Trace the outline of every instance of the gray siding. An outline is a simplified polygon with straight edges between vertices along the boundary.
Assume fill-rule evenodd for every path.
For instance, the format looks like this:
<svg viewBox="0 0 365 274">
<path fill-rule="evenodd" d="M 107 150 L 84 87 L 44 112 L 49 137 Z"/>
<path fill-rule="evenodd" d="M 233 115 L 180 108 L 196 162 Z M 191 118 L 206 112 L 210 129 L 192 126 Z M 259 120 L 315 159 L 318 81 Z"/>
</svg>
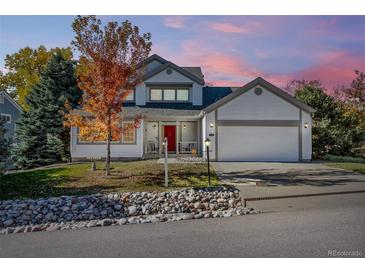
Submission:
<svg viewBox="0 0 365 274">
<path fill-rule="evenodd" d="M 5 127 L 7 130 L 6 136 L 9 137 L 13 137 L 14 135 L 15 129 L 15 125 L 19 118 L 20 118 L 21 112 L 10 100 L 7 96 L 8 95 L 4 95 L 4 101 L 3 105 L 0 101 L 0 114 L 10 114 L 11 116 L 11 123 L 5 123 Z"/>
<path fill-rule="evenodd" d="M 149 89 L 146 85 L 161 84 L 168 84 L 172 87 L 176 86 L 177 87 L 185 84 L 189 86 L 190 92 L 190 102 L 193 105 L 202 105 L 203 101 L 203 92 L 202 90 L 203 86 L 197 83 L 183 75 L 179 72 L 173 69 L 171 74 L 166 74 L 166 69 L 148 79 L 136 87 L 136 105 L 145 105 L 149 100 Z"/>
<path fill-rule="evenodd" d="M 155 69 L 162 65 L 162 63 L 156 60 L 151 61 L 153 62 L 148 63 L 145 69 L 146 69 L 145 73 L 147 74 L 149 73 Z"/>
</svg>

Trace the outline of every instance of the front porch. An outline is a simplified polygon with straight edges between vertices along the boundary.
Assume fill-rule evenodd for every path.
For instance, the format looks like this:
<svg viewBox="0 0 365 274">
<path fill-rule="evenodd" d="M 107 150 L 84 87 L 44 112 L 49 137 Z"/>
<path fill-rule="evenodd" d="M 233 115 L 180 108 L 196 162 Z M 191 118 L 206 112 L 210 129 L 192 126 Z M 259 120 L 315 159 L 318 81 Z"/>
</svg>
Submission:
<svg viewBox="0 0 365 274">
<path fill-rule="evenodd" d="M 168 153 L 170 157 L 201 156 L 201 122 L 199 121 L 146 121 L 144 140 L 144 154 L 145 158 L 153 158 L 162 157 L 164 152 L 162 144 L 166 136 L 168 143 Z"/>
</svg>

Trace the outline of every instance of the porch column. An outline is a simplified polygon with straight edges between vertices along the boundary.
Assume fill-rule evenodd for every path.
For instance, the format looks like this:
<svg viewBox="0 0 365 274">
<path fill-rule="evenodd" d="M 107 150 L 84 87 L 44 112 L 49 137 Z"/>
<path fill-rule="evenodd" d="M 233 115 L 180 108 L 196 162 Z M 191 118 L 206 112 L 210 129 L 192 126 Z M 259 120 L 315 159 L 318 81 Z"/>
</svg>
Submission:
<svg viewBox="0 0 365 274">
<path fill-rule="evenodd" d="M 143 155 L 144 153 L 143 157 L 144 156 L 147 154 L 147 133 L 148 123 L 145 119 L 145 121 L 143 121 Z"/>
<path fill-rule="evenodd" d="M 180 134 L 179 123 L 180 125 L 179 121 L 176 121 L 176 155 L 179 155 L 179 142 L 180 138 L 179 137 Z"/>
<path fill-rule="evenodd" d="M 197 124 L 197 136 L 198 134 L 197 139 L 197 154 L 200 155 L 202 154 L 201 145 L 202 138 L 201 133 L 201 127 L 202 125 L 201 120 L 198 120 L 196 126 Z"/>
<path fill-rule="evenodd" d="M 156 122 L 158 123 L 158 153 L 161 154 L 162 154 L 162 135 L 161 137 L 162 131 L 161 126 L 162 126 L 160 121 Z"/>
</svg>

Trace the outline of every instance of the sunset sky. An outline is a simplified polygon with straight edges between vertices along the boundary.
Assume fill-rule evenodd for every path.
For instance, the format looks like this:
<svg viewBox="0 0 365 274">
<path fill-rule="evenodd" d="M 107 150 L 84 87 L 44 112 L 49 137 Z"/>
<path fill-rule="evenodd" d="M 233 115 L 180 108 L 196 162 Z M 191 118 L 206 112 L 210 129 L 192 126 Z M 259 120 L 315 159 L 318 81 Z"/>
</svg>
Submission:
<svg viewBox="0 0 365 274">
<path fill-rule="evenodd" d="M 355 76 L 353 71 L 357 69 L 365 71 L 365 16 L 100 16 L 103 22 L 114 20 L 119 21 L 129 19 L 134 24 L 139 26 L 143 32 L 152 32 L 153 52 L 181 66 L 201 66 L 205 75 L 206 82 L 218 86 L 241 86 L 259 75 L 283 88 L 292 79 L 321 80 L 329 90 L 334 86 L 343 84 L 348 85 Z M 42 45 L 49 47 L 64 47 L 69 46 L 73 36 L 71 24 L 75 16 L 0 16 L 0 68 L 4 70 L 4 59 L 7 54 L 13 53 L 26 46 L 36 47 Z"/>
</svg>

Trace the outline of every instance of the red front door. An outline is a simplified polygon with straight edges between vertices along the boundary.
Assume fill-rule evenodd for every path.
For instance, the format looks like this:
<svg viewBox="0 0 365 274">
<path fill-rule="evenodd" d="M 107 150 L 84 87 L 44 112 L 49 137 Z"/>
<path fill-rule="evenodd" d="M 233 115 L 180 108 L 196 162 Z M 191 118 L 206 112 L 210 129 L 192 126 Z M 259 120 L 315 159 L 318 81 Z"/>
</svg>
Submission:
<svg viewBox="0 0 365 274">
<path fill-rule="evenodd" d="M 164 137 L 166 137 L 168 142 L 168 152 L 175 152 L 176 150 L 176 126 L 164 126 Z"/>
</svg>

